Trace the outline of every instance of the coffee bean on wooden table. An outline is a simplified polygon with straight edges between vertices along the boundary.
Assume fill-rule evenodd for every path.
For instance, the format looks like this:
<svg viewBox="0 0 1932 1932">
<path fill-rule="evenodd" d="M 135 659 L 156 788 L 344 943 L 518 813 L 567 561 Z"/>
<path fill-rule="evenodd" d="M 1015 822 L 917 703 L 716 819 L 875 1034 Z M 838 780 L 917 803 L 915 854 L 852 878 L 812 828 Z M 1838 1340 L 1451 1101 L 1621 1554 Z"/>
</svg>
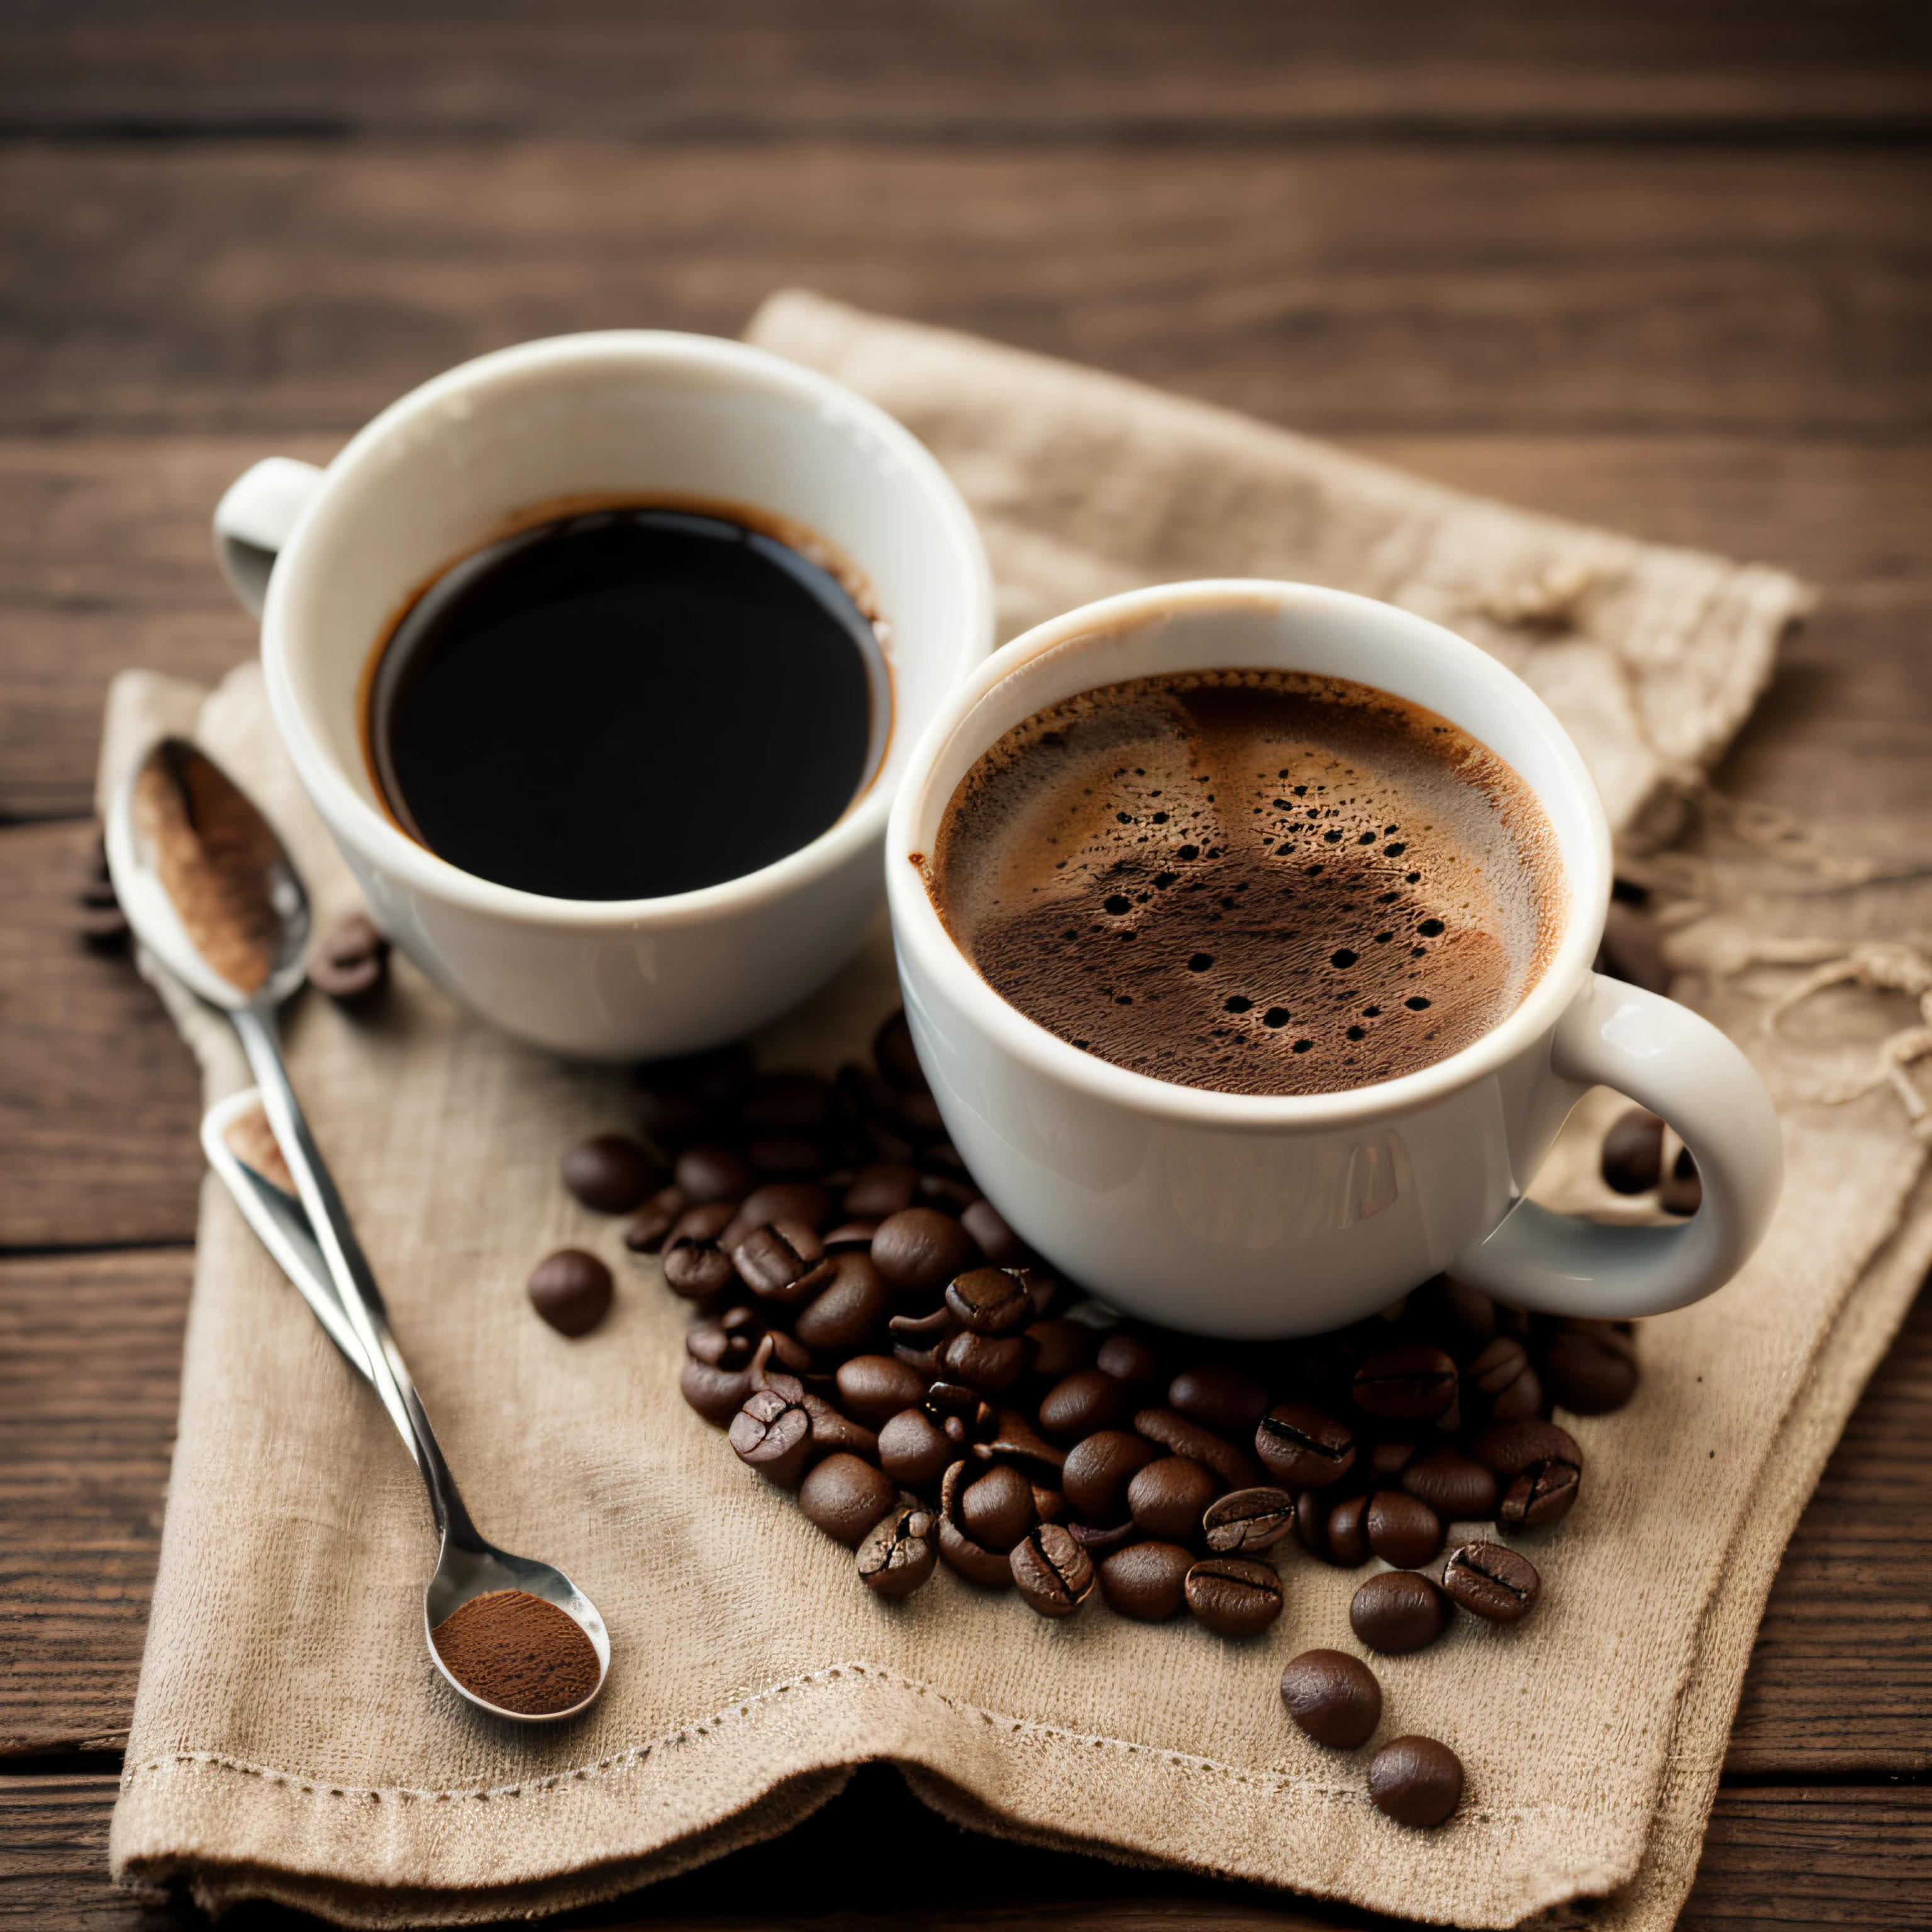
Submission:
<svg viewBox="0 0 1932 1932">
<path fill-rule="evenodd" d="M 308 964 L 308 982 L 332 999 L 344 1004 L 358 1004 L 377 992 L 386 982 L 391 942 L 365 914 L 356 913 L 344 918 L 322 940 Z"/>
<path fill-rule="evenodd" d="M 647 1201 L 626 1229 L 623 1237 L 626 1246 L 634 1252 L 658 1253 L 675 1225 L 692 1204 L 682 1190 L 673 1184 L 661 1189 Z"/>
<path fill-rule="evenodd" d="M 1378 1809 L 1399 1823 L 1420 1828 L 1432 1828 L 1445 1822 L 1461 1802 L 1465 1774 L 1460 1758 L 1446 1746 L 1433 1739 L 1413 1735 L 1396 1738 L 1382 1747 L 1371 1761 L 1368 1774 L 1370 1794 Z"/>
<path fill-rule="evenodd" d="M 752 1191 L 754 1178 L 741 1155 L 731 1148 L 712 1142 L 688 1148 L 679 1155 L 674 1167 L 674 1178 L 694 1204 L 740 1202 Z"/>
<path fill-rule="evenodd" d="M 937 1291 L 964 1269 L 973 1256 L 972 1240 L 956 1219 L 930 1206 L 914 1206 L 886 1216 L 874 1236 L 871 1252 L 874 1263 L 890 1286 L 908 1291 Z"/>
<path fill-rule="evenodd" d="M 1158 1456 L 1154 1445 L 1138 1435 L 1120 1430 L 1100 1430 L 1082 1439 L 1068 1452 L 1061 1473 L 1061 1486 L 1076 1520 L 1099 1528 L 1114 1527 L 1130 1519 L 1126 1491 L 1133 1476 Z"/>
<path fill-rule="evenodd" d="M 1441 1416 L 1456 1399 L 1458 1377 L 1454 1360 L 1442 1350 L 1426 1343 L 1407 1345 L 1370 1356 L 1355 1372 L 1352 1387 L 1356 1405 L 1378 1417 L 1399 1420 L 1430 1420 Z"/>
<path fill-rule="evenodd" d="M 755 1228 L 766 1224 L 802 1224 L 815 1232 L 834 1212 L 832 1194 L 818 1183 L 808 1180 L 766 1181 L 756 1187 L 741 1201 L 723 1238 L 727 1248 L 736 1245 Z"/>
<path fill-rule="evenodd" d="M 835 1374 L 840 1403 L 856 1420 L 874 1429 L 881 1429 L 894 1415 L 920 1402 L 926 1392 L 926 1378 L 889 1355 L 872 1354 L 851 1356 L 839 1365 Z"/>
<path fill-rule="evenodd" d="M 663 1262 L 664 1280 L 673 1292 L 688 1299 L 702 1300 L 721 1292 L 737 1279 L 730 1258 L 719 1245 L 718 1239 L 733 1211 L 729 1202 L 715 1202 L 690 1208 L 675 1224 L 665 1244 Z"/>
<path fill-rule="evenodd" d="M 1493 1425 L 1479 1433 L 1472 1444 L 1473 1453 L 1496 1474 L 1503 1491 L 1496 1520 L 1506 1526 L 1539 1526 L 1555 1521 L 1570 1510 L 1578 1492 L 1582 1466 L 1582 1453 L 1574 1438 L 1555 1424 L 1536 1419 Z"/>
<path fill-rule="evenodd" d="M 1129 1419 L 1132 1399 L 1124 1384 L 1097 1367 L 1073 1371 L 1053 1386 L 1040 1400 L 1037 1412 L 1040 1428 L 1049 1438 L 1065 1444 L 1074 1443 L 1100 1430 L 1111 1430 Z"/>
<path fill-rule="evenodd" d="M 818 1075 L 794 1070 L 758 1074 L 749 1083 L 740 1103 L 740 1117 L 746 1136 L 815 1135 L 824 1127 L 834 1102 L 832 1084 Z"/>
<path fill-rule="evenodd" d="M 1268 1485 L 1243 1488 L 1222 1496 L 1207 1508 L 1200 1519 L 1200 1532 L 1210 1550 L 1216 1553 L 1252 1553 L 1270 1548 L 1290 1532 L 1294 1523 L 1295 1499 L 1288 1491 Z"/>
<path fill-rule="evenodd" d="M 855 1549 L 893 1502 L 896 1493 L 893 1483 L 878 1468 L 856 1454 L 842 1452 L 829 1455 L 815 1464 L 805 1476 L 799 1490 L 800 1508 L 808 1520 L 836 1540 Z"/>
<path fill-rule="evenodd" d="M 1405 1466 L 1398 1478 L 1400 1489 L 1427 1504 L 1445 1523 L 1460 1521 L 1487 1521 L 1492 1517 L 1498 1496 L 1496 1477 L 1480 1460 L 1448 1444 L 1423 1451 Z"/>
<path fill-rule="evenodd" d="M 682 1084 L 640 1075 L 632 1095 L 633 1113 L 640 1132 L 657 1150 L 672 1157 L 703 1137 L 706 1125 L 705 1110 L 694 1096 Z"/>
<path fill-rule="evenodd" d="M 1374 1554 L 1401 1569 L 1418 1568 L 1440 1552 L 1444 1540 L 1443 1522 L 1435 1510 L 1418 1498 L 1396 1490 L 1376 1491 L 1370 1498 L 1364 1520 L 1367 1542 Z"/>
<path fill-rule="evenodd" d="M 1022 1275 L 1000 1267 L 989 1267 L 968 1270 L 951 1280 L 945 1291 L 945 1302 L 964 1328 L 979 1337 L 999 1338 L 1012 1336 L 1030 1324 L 1034 1313 L 1032 1298 Z"/>
<path fill-rule="evenodd" d="M 579 1249 L 562 1249 L 540 1262 L 529 1278 L 527 1292 L 537 1313 L 551 1327 L 573 1339 L 588 1333 L 605 1317 L 612 1301 L 614 1284 L 610 1269 L 599 1258 Z"/>
<path fill-rule="evenodd" d="M 1366 1664 L 1349 1654 L 1324 1648 L 1306 1652 L 1292 1660 L 1283 1671 L 1280 1688 L 1282 1700 L 1296 1725 L 1316 1742 L 1336 1748 L 1353 1750 L 1366 1742 L 1379 1724 L 1383 1701 L 1379 1682 Z"/>
<path fill-rule="evenodd" d="M 727 1436 L 733 1449 L 747 1465 L 780 1487 L 795 1488 L 802 1477 L 812 1451 L 811 1418 L 798 1397 L 802 1392 L 793 1382 L 791 1395 L 774 1386 L 753 1390 L 730 1425 Z"/>
<path fill-rule="evenodd" d="M 687 1404 L 706 1420 L 722 1428 L 729 1424 L 752 1391 L 752 1376 L 748 1369 L 730 1370 L 708 1364 L 688 1355 L 681 1367 L 680 1391 Z"/>
<path fill-rule="evenodd" d="M 1198 1621 L 1220 1635 L 1246 1638 L 1258 1634 L 1280 1616 L 1283 1599 L 1280 1576 L 1272 1566 L 1252 1558 L 1216 1555 L 1196 1562 L 1186 1574 L 1184 1588 L 1187 1604 Z"/>
<path fill-rule="evenodd" d="M 1630 1342 L 1608 1324 L 1578 1324 L 1558 1332 L 1550 1342 L 1544 1356 L 1543 1379 L 1553 1402 L 1576 1414 L 1591 1416 L 1610 1413 L 1625 1405 L 1634 1394 L 1640 1375 Z"/>
<path fill-rule="evenodd" d="M 1161 1621 L 1176 1615 L 1184 1606 L 1186 1579 L 1196 1560 L 1191 1550 L 1171 1541 L 1149 1540 L 1108 1553 L 1098 1564 L 1099 1585 L 1107 1602 L 1118 1613 L 1137 1621 Z"/>
<path fill-rule="evenodd" d="M 1128 1486 L 1126 1500 L 1134 1522 L 1146 1534 L 1171 1543 L 1190 1543 L 1200 1532 L 1203 1515 L 1223 1486 L 1211 1473 L 1187 1459 L 1169 1456 L 1150 1462 L 1134 1474 Z"/>
<path fill-rule="evenodd" d="M 936 1521 L 933 1514 L 915 1497 L 902 1495 L 858 1544 L 856 1557 L 858 1574 L 866 1587 L 878 1595 L 896 1600 L 911 1594 L 931 1579 L 938 1560 Z"/>
<path fill-rule="evenodd" d="M 982 1196 L 963 1208 L 960 1217 L 962 1226 L 988 1261 L 998 1267 L 1022 1267 L 1035 1260 L 1031 1250 L 988 1202 Z"/>
<path fill-rule="evenodd" d="M 1037 1524 L 1011 1551 L 1009 1561 L 1013 1579 L 1028 1605 L 1042 1616 L 1057 1618 L 1070 1615 L 1081 1606 L 1095 1586 L 1095 1570 L 1088 1554 L 1064 1527 L 1056 1523 Z"/>
<path fill-rule="evenodd" d="M 1385 1654 L 1404 1654 L 1424 1648 L 1440 1635 L 1449 1618 L 1450 1605 L 1442 1590 L 1429 1578 L 1412 1571 L 1390 1570 L 1370 1577 L 1358 1588 L 1350 1605 L 1350 1622 L 1355 1634 L 1368 1648 Z"/>
<path fill-rule="evenodd" d="M 1348 1426 L 1316 1407 L 1296 1401 L 1276 1404 L 1258 1424 L 1255 1437 L 1255 1450 L 1269 1472 L 1281 1484 L 1291 1489 L 1318 1489 L 1341 1480 L 1354 1465 L 1357 1451 L 1354 1435 Z"/>
<path fill-rule="evenodd" d="M 754 1226 L 733 1241 L 732 1230 L 743 1222 L 741 1213 L 718 1236 L 717 1246 L 728 1255 L 736 1274 L 754 1294 L 767 1300 L 796 1304 L 812 1299 L 832 1277 L 833 1264 L 826 1256 L 815 1228 L 808 1222 L 789 1220 Z"/>
<path fill-rule="evenodd" d="M 1492 1420 L 1512 1421 L 1533 1418 L 1540 1413 L 1543 1396 L 1540 1381 L 1521 1341 L 1510 1336 L 1498 1336 L 1486 1346 L 1470 1364 L 1463 1379 L 1486 1400 Z"/>
<path fill-rule="evenodd" d="M 1492 1542 L 1476 1542 L 1462 1546 L 1451 1553 L 1444 1569 L 1443 1588 L 1455 1603 L 1492 1622 L 1513 1622 L 1528 1614 L 1540 1592 L 1540 1575 L 1532 1564 L 1520 1553 Z"/>
<path fill-rule="evenodd" d="M 1262 1473 L 1246 1455 L 1207 1428 L 1170 1408 L 1162 1407 L 1138 1410 L 1133 1419 L 1136 1432 L 1174 1454 L 1184 1456 L 1210 1469 L 1227 1488 L 1250 1487 L 1259 1482 Z"/>
<path fill-rule="evenodd" d="M 1168 1405 L 1175 1411 L 1233 1442 L 1249 1442 L 1269 1407 L 1267 1392 L 1255 1380 L 1237 1370 L 1217 1365 L 1186 1370 L 1169 1382 Z"/>
<path fill-rule="evenodd" d="M 662 1168 L 640 1143 L 629 1136 L 613 1133 L 596 1136 L 570 1149 L 561 1163 L 562 1180 L 567 1191 L 586 1207 L 604 1214 L 622 1214 L 640 1207 L 666 1180 Z"/>
<path fill-rule="evenodd" d="M 1605 1133 L 1600 1156 L 1600 1174 L 1606 1185 L 1618 1193 L 1628 1196 L 1642 1193 L 1659 1185 L 1665 1124 L 1660 1117 L 1643 1108 L 1633 1108 L 1620 1114 Z"/>
</svg>

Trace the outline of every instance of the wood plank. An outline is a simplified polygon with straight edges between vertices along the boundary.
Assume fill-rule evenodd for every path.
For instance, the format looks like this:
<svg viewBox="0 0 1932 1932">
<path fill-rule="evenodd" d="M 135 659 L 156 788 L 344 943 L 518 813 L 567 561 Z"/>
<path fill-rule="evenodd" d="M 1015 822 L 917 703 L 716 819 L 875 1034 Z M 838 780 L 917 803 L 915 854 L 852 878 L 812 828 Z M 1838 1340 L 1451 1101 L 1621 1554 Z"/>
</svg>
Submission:
<svg viewBox="0 0 1932 1932">
<path fill-rule="evenodd" d="M 128 958 L 91 953 L 80 938 L 75 894 L 88 871 L 96 836 L 90 824 L 74 822 L 0 830 L 0 1248 L 93 1246 L 192 1240 L 196 1191 L 202 1166 L 196 1134 L 200 1114 L 200 1078 L 186 1047 Z"/>
<path fill-rule="evenodd" d="M 1898 442 L 1932 434 L 1932 279 L 1924 267 L 1932 149 L 1844 152 L 1465 146 L 934 148 L 900 143 L 238 142 L 142 148 L 112 144 L 0 146 L 0 247 L 10 265 L 10 299 L 0 322 L 0 432 L 70 434 L 168 429 L 346 434 L 398 393 L 464 357 L 524 338 L 590 327 L 656 324 L 734 334 L 772 288 L 800 281 L 874 308 L 956 325 L 1173 386 L 1323 434 L 1739 433 Z"/>
<path fill-rule="evenodd" d="M 178 1250 L 0 1262 L 0 1756 L 121 1750 L 128 1730 L 153 1583 L 178 1402 L 178 1364 L 193 1256 Z"/>
<path fill-rule="evenodd" d="M 711 130 L 1048 140 L 1108 131 L 1137 136 L 1204 125 L 1246 134 L 1394 127 L 1434 132 L 1466 128 L 1839 128 L 1858 118 L 1917 128 L 1928 111 L 1928 46 L 1922 12 L 1907 5 L 1693 4 L 1642 0 L 1609 10 L 1484 0 L 1444 9 L 1426 0 L 1304 1 L 1294 7 L 1206 0 L 1178 10 L 1154 0 L 1062 0 L 1047 8 L 1005 0 L 930 0 L 916 9 L 868 0 L 800 10 L 779 0 L 718 0 L 704 8 L 634 8 L 619 0 L 572 0 L 532 13 L 511 2 L 398 8 L 368 0 L 328 10 L 205 0 L 189 14 L 152 0 L 69 2 L 15 16 L 0 73 L 0 124 L 19 130 L 287 126 L 357 132 L 498 130 L 660 136 Z"/>
</svg>

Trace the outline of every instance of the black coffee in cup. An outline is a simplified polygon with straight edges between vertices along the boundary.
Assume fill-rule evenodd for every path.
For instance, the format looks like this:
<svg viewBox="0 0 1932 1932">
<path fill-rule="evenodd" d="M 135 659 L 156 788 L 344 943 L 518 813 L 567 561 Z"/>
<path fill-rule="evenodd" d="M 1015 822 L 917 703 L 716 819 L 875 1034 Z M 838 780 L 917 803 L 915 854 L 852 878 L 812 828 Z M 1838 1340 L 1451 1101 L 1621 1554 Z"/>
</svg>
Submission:
<svg viewBox="0 0 1932 1932">
<path fill-rule="evenodd" d="M 751 873 L 806 845 L 844 814 L 876 771 L 890 724 L 890 694 L 878 626 L 863 583 L 810 533 L 751 512 L 610 505 L 538 520 L 449 567 L 408 606 L 378 650 L 364 709 L 368 752 L 382 796 L 401 829 L 452 864 L 488 880 L 550 897 L 602 901 L 651 898 L 695 890 Z"/>
<path fill-rule="evenodd" d="M 955 790 L 928 865 L 928 885 L 946 927 L 985 980 L 1021 1012 L 1061 1037 L 1126 1069 L 1180 1084 L 1242 1094 L 1310 1094 L 1348 1089 L 1420 1070 L 1477 1041 L 1515 1009 L 1542 974 L 1562 928 L 1564 892 L 1552 830 L 1535 795 L 1504 762 L 1440 716 L 1359 682 L 1294 673 L 1232 670 L 1157 676 L 1090 691 L 1035 713 L 987 751 Z"/>
</svg>

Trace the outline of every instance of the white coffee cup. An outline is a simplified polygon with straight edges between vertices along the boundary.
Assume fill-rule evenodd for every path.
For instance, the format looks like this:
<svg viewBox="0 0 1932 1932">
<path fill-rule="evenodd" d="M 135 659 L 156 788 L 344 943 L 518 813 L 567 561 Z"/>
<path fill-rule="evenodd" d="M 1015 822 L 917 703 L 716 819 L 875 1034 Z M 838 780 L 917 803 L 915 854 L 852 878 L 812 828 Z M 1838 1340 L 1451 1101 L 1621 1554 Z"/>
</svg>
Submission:
<svg viewBox="0 0 1932 1932">
<path fill-rule="evenodd" d="M 1310 586 L 1233 580 L 1159 587 L 1108 598 L 1044 624 L 997 652 L 962 683 L 926 731 L 888 826 L 888 893 L 908 1018 L 951 1141 L 1002 1216 L 1054 1268 L 1123 1310 L 1192 1332 L 1256 1339 L 1323 1331 L 1377 1311 L 1442 1270 L 1522 1308 L 1612 1318 L 1655 1313 L 1700 1298 L 1729 1280 L 1762 1239 L 1781 1184 L 1782 1139 L 1768 1095 L 1744 1055 L 1714 1027 L 1677 1004 L 1593 972 L 1611 881 L 1608 827 L 1593 781 L 1564 729 L 1526 683 L 1466 640 L 1390 605 Z M 981 979 L 938 918 L 921 868 L 957 784 L 992 742 L 1030 714 L 1081 692 L 1150 674 L 1216 668 L 1277 668 L 1351 678 L 1441 713 L 1504 758 L 1537 794 L 1555 832 L 1568 904 L 1553 958 L 1522 1004 L 1475 1044 L 1420 1071 L 1354 1089 L 1304 1097 L 1233 1095 L 1158 1081 L 1082 1052 L 1025 1017 Z M 1525 1202 L 1524 1190 L 1576 1101 L 1601 1083 L 1660 1114 L 1684 1138 L 1702 1176 L 1702 1206 L 1686 1222 L 1667 1228 L 1603 1226 Z"/>
<path fill-rule="evenodd" d="M 624 331 L 540 340 L 484 356 L 441 375 L 385 410 L 325 470 L 278 458 L 257 464 L 232 487 L 215 513 L 216 549 L 242 602 L 261 614 L 266 680 L 274 716 L 302 782 L 356 875 L 376 919 L 412 958 L 460 1000 L 513 1034 L 574 1056 L 632 1058 L 697 1049 L 743 1035 L 810 993 L 854 950 L 880 896 L 881 843 L 889 807 L 919 736 L 959 680 L 992 647 L 991 582 L 980 536 L 960 496 L 928 452 L 885 413 L 826 377 L 736 342 L 670 333 Z M 501 534 L 507 519 L 560 499 L 605 497 L 743 504 L 803 525 L 841 550 L 868 580 L 884 621 L 894 714 L 884 758 L 867 787 L 835 824 L 801 849 L 754 872 L 704 890 L 642 901 L 572 902 L 508 888 L 461 871 L 404 835 L 382 811 L 361 742 L 360 690 L 366 666 L 405 603 L 456 559 Z M 651 756 L 651 720 L 638 720 L 637 756 Z"/>
</svg>

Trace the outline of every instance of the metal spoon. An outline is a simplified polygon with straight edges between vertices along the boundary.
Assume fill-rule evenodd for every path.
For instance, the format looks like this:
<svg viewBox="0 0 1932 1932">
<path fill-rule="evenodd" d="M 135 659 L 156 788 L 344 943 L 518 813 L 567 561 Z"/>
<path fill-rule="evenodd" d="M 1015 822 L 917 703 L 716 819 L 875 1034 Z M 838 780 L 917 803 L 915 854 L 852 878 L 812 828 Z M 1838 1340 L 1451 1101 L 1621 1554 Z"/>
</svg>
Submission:
<svg viewBox="0 0 1932 1932">
<path fill-rule="evenodd" d="M 350 1358 L 370 1380 L 423 1474 L 442 1550 L 424 1594 L 424 1635 L 433 1662 L 455 1690 L 478 1708 L 520 1721 L 550 1721 L 578 1714 L 596 1699 L 609 1673 L 610 1639 L 596 1607 L 559 1568 L 498 1550 L 478 1532 L 462 1500 L 391 1330 L 381 1293 L 290 1084 L 276 1035 L 276 1009 L 302 985 L 310 918 L 305 889 L 266 820 L 218 765 L 188 741 L 165 738 L 150 751 L 116 795 L 106 829 L 107 861 L 118 899 L 135 934 L 184 985 L 230 1018 L 258 1083 L 261 1103 L 298 1192 L 295 1198 L 249 1168 L 250 1179 L 286 1204 L 272 1216 L 284 1238 L 270 1248 L 286 1269 L 292 1258 L 316 1279 L 290 1272 L 346 1357 L 343 1325 L 321 1316 L 321 1294 L 332 1294 L 360 1355 Z M 564 1610 L 586 1634 L 599 1658 L 598 1684 L 568 1708 L 537 1714 L 506 1710 L 478 1696 L 447 1670 L 431 1636 L 435 1628 L 472 1598 L 502 1588 L 524 1590 Z"/>
</svg>

